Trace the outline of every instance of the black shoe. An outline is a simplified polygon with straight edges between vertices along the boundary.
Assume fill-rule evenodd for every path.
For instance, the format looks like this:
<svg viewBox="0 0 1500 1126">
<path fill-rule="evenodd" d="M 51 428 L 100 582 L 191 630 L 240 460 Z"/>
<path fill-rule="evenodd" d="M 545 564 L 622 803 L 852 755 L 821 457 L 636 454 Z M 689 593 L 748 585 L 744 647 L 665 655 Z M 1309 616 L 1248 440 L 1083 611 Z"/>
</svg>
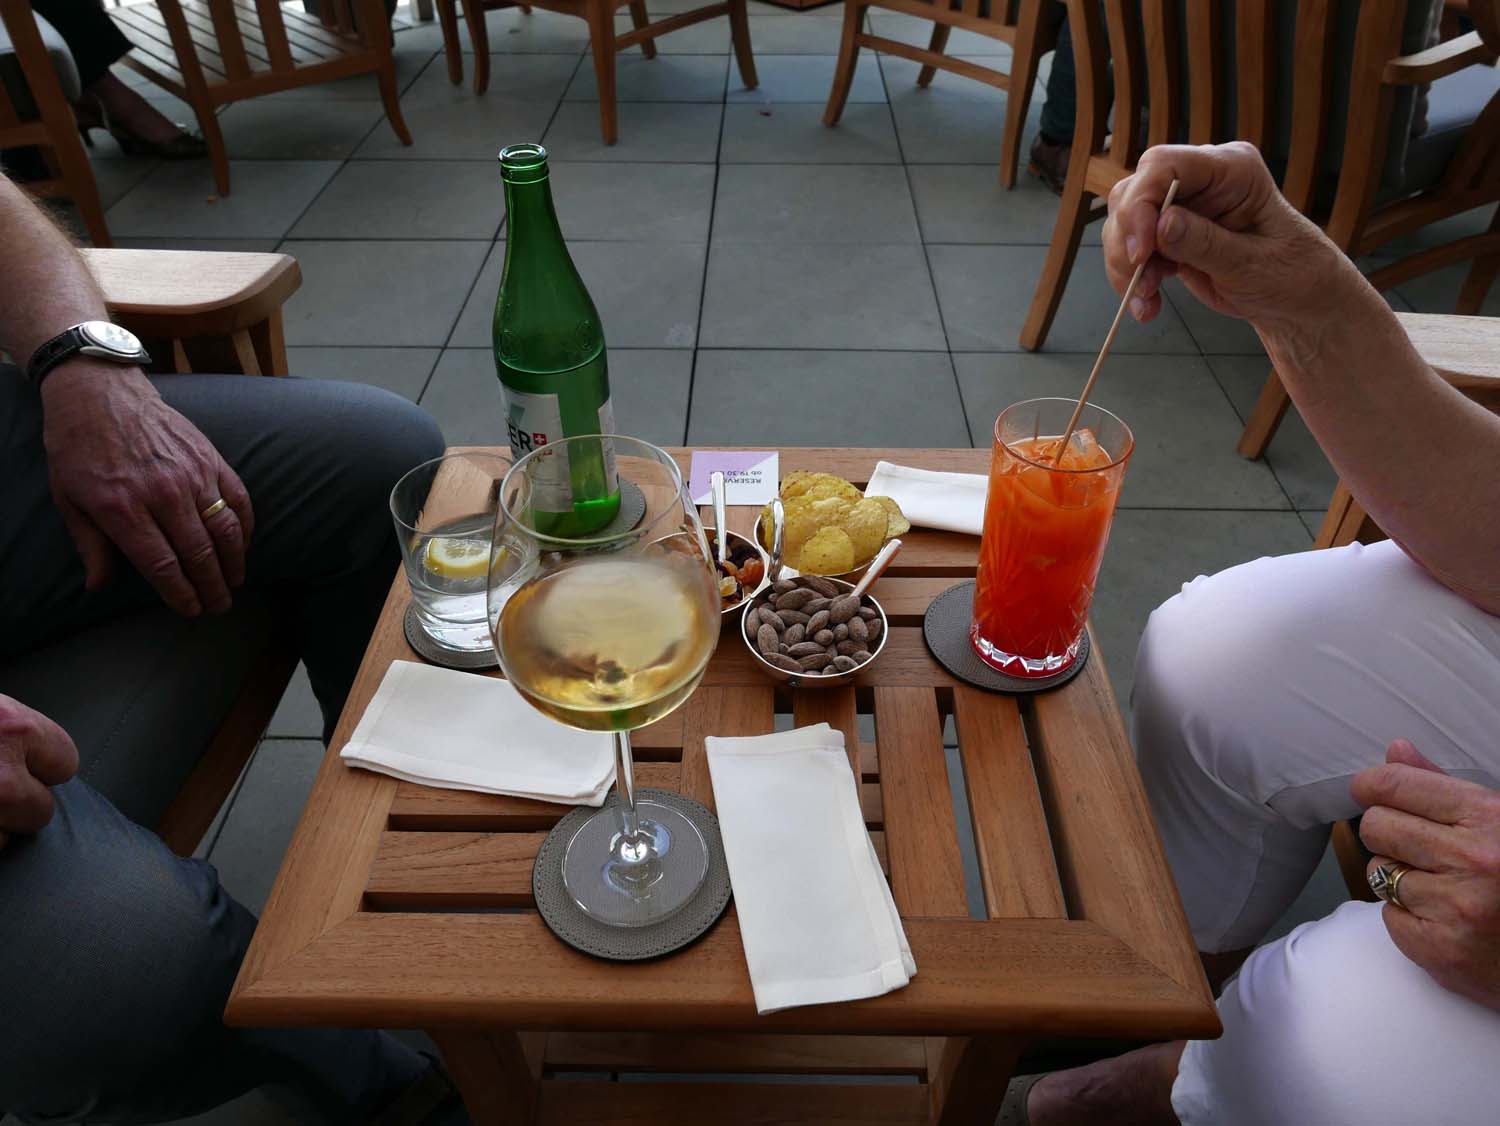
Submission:
<svg viewBox="0 0 1500 1126">
<path fill-rule="evenodd" d="M 1061 195 L 1067 176 L 1070 154 L 1070 146 L 1048 141 L 1039 135 L 1031 147 L 1027 168 L 1029 173 L 1037 177 L 1053 194 Z"/>
</svg>

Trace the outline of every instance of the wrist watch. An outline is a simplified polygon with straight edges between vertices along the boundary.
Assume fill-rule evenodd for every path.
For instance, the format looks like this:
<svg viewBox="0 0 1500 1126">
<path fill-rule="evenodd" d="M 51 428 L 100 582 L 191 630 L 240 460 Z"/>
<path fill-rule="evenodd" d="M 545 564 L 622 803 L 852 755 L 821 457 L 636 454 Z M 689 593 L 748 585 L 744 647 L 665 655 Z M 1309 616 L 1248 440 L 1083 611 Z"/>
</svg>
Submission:
<svg viewBox="0 0 1500 1126">
<path fill-rule="evenodd" d="M 28 362 L 27 375 L 33 386 L 40 387 L 45 377 L 56 367 L 71 357 L 80 354 L 124 365 L 142 365 L 150 362 L 150 356 L 136 336 L 124 328 L 106 321 L 86 321 L 73 326 L 38 347 Z"/>
</svg>

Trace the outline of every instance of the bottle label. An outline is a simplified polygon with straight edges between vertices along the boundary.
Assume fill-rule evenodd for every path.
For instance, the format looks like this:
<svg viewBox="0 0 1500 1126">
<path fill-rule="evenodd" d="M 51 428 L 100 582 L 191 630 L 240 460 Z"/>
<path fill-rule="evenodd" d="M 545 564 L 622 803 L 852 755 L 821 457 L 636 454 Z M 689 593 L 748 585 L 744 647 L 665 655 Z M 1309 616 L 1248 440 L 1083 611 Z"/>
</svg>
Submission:
<svg viewBox="0 0 1500 1126">
<path fill-rule="evenodd" d="M 605 441 L 603 445 L 605 466 L 605 479 L 608 492 L 612 494 L 618 489 L 618 484 L 615 449 L 612 441 Z M 614 435 L 616 430 L 611 398 L 607 398 L 598 410 L 599 433 L 603 435 Z"/>
<path fill-rule="evenodd" d="M 507 406 L 507 428 L 512 455 L 517 460 L 530 453 L 556 442 L 564 436 L 559 395 L 553 394 L 534 394 L 503 386 Z M 572 510 L 573 501 L 567 450 L 565 446 L 541 457 L 532 478 L 534 509 L 563 514 Z"/>
</svg>

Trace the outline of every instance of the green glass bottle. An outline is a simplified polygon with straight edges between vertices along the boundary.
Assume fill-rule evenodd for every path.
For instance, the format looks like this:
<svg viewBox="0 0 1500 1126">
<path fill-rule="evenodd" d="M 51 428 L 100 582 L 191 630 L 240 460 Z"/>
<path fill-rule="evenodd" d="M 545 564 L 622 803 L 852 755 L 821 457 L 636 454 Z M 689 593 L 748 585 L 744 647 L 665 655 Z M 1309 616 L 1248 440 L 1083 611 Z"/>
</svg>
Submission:
<svg viewBox="0 0 1500 1126">
<path fill-rule="evenodd" d="M 508 219 L 505 262 L 493 320 L 493 345 L 497 374 L 504 390 L 510 446 L 515 458 L 564 437 L 614 433 L 604 334 L 596 309 L 564 243 L 551 198 L 546 151 L 539 143 L 507 146 L 499 153 Z M 554 456 L 555 466 L 538 480 L 533 508 L 537 531 L 561 537 L 583 537 L 608 525 L 619 512 L 620 496 L 612 443 L 603 438 L 597 443 L 578 443 Z"/>
</svg>

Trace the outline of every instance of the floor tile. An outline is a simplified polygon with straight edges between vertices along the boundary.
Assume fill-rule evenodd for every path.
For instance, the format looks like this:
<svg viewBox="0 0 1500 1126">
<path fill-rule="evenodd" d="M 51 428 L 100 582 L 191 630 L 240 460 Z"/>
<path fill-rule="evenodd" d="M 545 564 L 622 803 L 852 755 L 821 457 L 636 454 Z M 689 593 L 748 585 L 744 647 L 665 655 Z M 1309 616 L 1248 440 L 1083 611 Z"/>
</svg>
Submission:
<svg viewBox="0 0 1500 1126">
<path fill-rule="evenodd" d="M 881 63 L 905 161 L 909 163 L 972 163 L 998 165 L 1005 124 L 1007 94 L 991 87 L 957 75 L 941 72 L 927 89 L 915 85 L 918 64 L 885 55 Z M 1040 124 L 1041 97 L 1034 95 L 1023 128 L 1019 151 L 1021 170 Z"/>
<path fill-rule="evenodd" d="M 342 160 L 350 155 L 375 127 L 391 132 L 380 103 L 349 100 L 295 101 L 261 98 L 229 105 L 219 119 L 228 152 L 237 159 Z"/>
<path fill-rule="evenodd" d="M 1265 459 L 1296 507 L 1321 513 L 1327 506 L 1337 483 L 1337 475 L 1294 406 L 1289 409 L 1268 448 Z M 1208 359 L 1214 375 L 1236 408 L 1242 421 L 1249 416 L 1270 371 L 1269 362 L 1263 357 L 1215 356 Z"/>
<path fill-rule="evenodd" d="M 858 103 L 847 106 L 837 125 L 830 127 L 823 125 L 823 107 L 813 103 L 759 105 L 735 103 L 726 107 L 721 162 L 726 163 L 841 163 L 845 164 L 898 163 L 900 159 L 889 109 L 883 104 Z"/>
<path fill-rule="evenodd" d="M 288 241 L 281 249 L 299 260 L 305 282 L 286 307 L 286 334 L 289 344 L 353 346 L 440 346 L 446 342 L 490 245 L 486 242 L 420 242 Z"/>
<path fill-rule="evenodd" d="M 1164 287 L 1167 299 L 1185 324 L 1200 349 L 1206 355 L 1246 355 L 1258 357 L 1263 364 L 1269 364 L 1258 336 L 1248 322 L 1215 311 L 1196 299 L 1178 279 L 1170 279 Z M 1094 223 L 1089 229 L 1096 231 L 1102 228 L 1102 223 Z"/>
<path fill-rule="evenodd" d="M 127 194 L 152 172 L 161 166 L 161 162 L 153 158 L 128 158 L 123 156 L 113 159 L 101 159 L 92 161 L 91 166 L 102 205 L 106 211 Z"/>
<path fill-rule="evenodd" d="M 1008 190 L 999 185 L 997 149 L 994 162 L 982 164 L 936 165 L 912 165 L 907 169 L 923 238 L 929 244 L 942 243 L 1044 245 L 1050 243 L 1059 208 L 1059 198 L 1024 170 L 1024 155 L 1015 187 Z M 1091 223 L 1085 230 L 1084 245 L 1099 245 L 1102 223 Z"/>
<path fill-rule="evenodd" d="M 230 161 L 232 194 L 221 198 L 217 193 L 206 161 L 167 162 L 148 175 L 107 212 L 106 221 L 115 237 L 180 237 L 184 238 L 279 237 L 286 233 L 338 170 L 338 163 L 317 161 Z"/>
<path fill-rule="evenodd" d="M 550 166 L 550 180 L 555 207 L 565 239 L 651 241 L 664 240 L 706 242 L 714 195 L 715 167 L 711 164 L 675 164 L 667 168 L 658 163 L 580 163 L 553 161 Z"/>
<path fill-rule="evenodd" d="M 617 431 L 660 444 L 673 445 L 683 442 L 693 353 L 686 350 L 636 350 L 611 346 L 609 353 L 610 382 Z M 421 403 L 439 421 L 450 444 L 503 444 L 505 437 L 503 398 L 490 349 L 451 348 L 444 352 Z"/>
<path fill-rule="evenodd" d="M 705 248 L 702 244 L 657 242 L 651 243 L 596 242 L 572 240 L 568 248 L 599 313 L 609 348 L 691 348 L 696 337 Z M 486 264 L 453 335 L 452 346 L 489 347 L 494 303 L 503 270 L 504 245 L 498 244 Z"/>
<path fill-rule="evenodd" d="M 498 232 L 503 214 L 503 198 L 497 170 L 491 161 L 358 161 L 347 163 L 293 229 L 291 238 L 387 239 L 493 239 Z"/>
<path fill-rule="evenodd" d="M 1326 516 L 1326 509 L 1314 511 L 1299 510 L 1298 514 L 1311 536 L 1316 540 Z"/>
<path fill-rule="evenodd" d="M 1310 548 L 1311 538 L 1294 512 L 1120 510 L 1115 517 L 1090 616 L 1121 705 L 1127 712 L 1136 648 L 1150 612 L 1195 577 L 1267 555 L 1291 553 Z"/>
<path fill-rule="evenodd" d="M 898 12 L 872 11 L 869 18 L 872 32 L 879 36 L 925 48 L 929 46 L 935 23 L 931 20 Z M 952 29 L 944 52 L 951 55 L 983 55 L 992 57 L 990 65 L 1009 70 L 1007 60 L 1012 53 L 1010 46 L 1002 40 L 961 29 Z"/>
<path fill-rule="evenodd" d="M 1290 509 L 1291 505 L 1267 465 L 1242 459 L 1233 449 L 1241 428 L 1240 418 L 1201 357 L 1112 355 L 1091 401 L 1117 415 L 1132 429 L 1136 443 L 1119 503 L 1126 507 L 1183 508 Z M 954 356 L 971 430 L 981 445 L 988 445 L 996 416 L 1011 403 L 1042 397 L 1076 397 L 1093 364 L 1094 356 L 1014 353 Z"/>
<path fill-rule="evenodd" d="M 789 12 L 781 15 L 752 15 L 749 20 L 751 44 L 755 52 L 770 55 L 799 54 L 836 55 L 839 50 L 841 35 L 841 20 L 804 18 L 801 13 Z"/>
<path fill-rule="evenodd" d="M 554 160 L 583 161 L 713 162 L 717 151 L 723 109 L 722 105 L 624 102 L 618 105 L 618 143 L 607 147 L 600 136 L 599 103 L 567 102 L 560 106 L 542 141 Z"/>
<path fill-rule="evenodd" d="M 703 347 L 755 347 L 920 350 L 944 349 L 944 335 L 921 247 L 897 245 L 839 247 L 836 254 L 823 245 L 777 246 L 715 245 L 711 251 L 703 314 Z"/>
<path fill-rule="evenodd" d="M 829 98 L 837 61 L 837 55 L 773 55 L 757 53 L 756 64 L 759 86 L 753 90 L 744 87 L 737 72 L 730 74 L 727 97 L 730 102 L 767 103 L 771 104 L 804 102 L 825 105 Z M 886 93 L 878 66 L 872 54 L 856 66 L 855 75 L 848 99 L 849 103 L 886 101 Z"/>
<path fill-rule="evenodd" d="M 475 95 L 466 88 L 451 89 L 447 97 L 435 94 L 411 100 L 403 110 L 414 143 L 406 147 L 387 128 L 375 128 L 355 152 L 358 160 L 373 159 L 410 161 L 431 160 L 453 160 L 494 161 L 499 150 L 507 144 L 538 140 L 542 136 L 556 109 L 553 101 L 523 100 L 504 95 Z M 489 164 L 494 181 L 498 189 L 498 170 Z"/>
<path fill-rule="evenodd" d="M 948 338 L 953 351 L 1018 351 L 1020 335 L 1047 252 L 1042 246 L 983 246 L 937 245 L 927 248 Z M 1097 353 L 1119 301 L 1103 272 L 1101 248 L 1083 247 L 1079 252 L 1057 316 L 1045 345 L 1045 351 Z M 1196 346 L 1176 312 L 1166 307 L 1150 324 L 1142 325 L 1128 317 L 1123 321 L 1112 349 L 1113 356 L 1124 352 L 1197 354 Z"/>
<path fill-rule="evenodd" d="M 943 352 L 769 351 L 698 351 L 688 441 L 694 445 L 737 445 L 806 446 L 829 445 L 913 447 L 950 447 L 970 444 L 949 356 Z"/>
<path fill-rule="evenodd" d="M 456 85 L 450 81 L 444 56 L 438 55 L 404 93 L 402 99 L 403 110 L 409 118 L 414 104 L 434 102 L 469 107 L 486 99 L 502 102 L 515 100 L 554 103 L 560 98 L 580 65 L 576 55 L 548 54 L 516 54 L 492 59 L 488 89 L 482 95 L 473 92 L 473 59 L 464 58 L 465 71 L 462 81 Z"/>
<path fill-rule="evenodd" d="M 299 664 L 267 729 L 266 736 L 274 738 L 321 739 L 323 721 L 320 708 L 312 691 L 304 665 Z M 293 374 L 305 374 L 297 370 L 296 360 L 293 359 Z"/>
<path fill-rule="evenodd" d="M 713 239 L 714 243 L 789 244 L 820 243 L 917 243 L 919 238 L 914 209 L 904 170 L 898 166 L 726 164 L 720 171 L 715 205 Z"/>
<path fill-rule="evenodd" d="M 725 54 L 732 48 L 727 18 L 707 20 L 678 29 L 659 37 L 655 41 L 659 55 L 684 54 Z M 633 26 L 628 12 L 622 10 L 616 13 L 615 28 L 617 34 L 622 34 L 632 30 Z M 642 57 L 640 47 L 631 47 L 620 57 Z M 737 70 L 734 79 L 738 80 Z"/>
<path fill-rule="evenodd" d="M 617 101 L 622 102 L 721 102 L 724 98 L 729 59 L 725 54 L 690 55 L 667 55 L 660 52 L 654 60 L 628 53 L 617 56 L 616 73 Z M 589 62 L 579 67 L 565 95 L 567 101 L 598 102 L 598 88 L 595 67 Z"/>
<path fill-rule="evenodd" d="M 209 858 L 218 871 L 221 883 L 244 906 L 258 915 L 265 902 L 325 751 L 317 740 L 265 740 L 261 742 Z"/>
<path fill-rule="evenodd" d="M 418 399 L 437 361 L 439 352 L 438 348 L 394 348 L 301 346 L 287 349 L 290 374 L 301 377 L 346 381 L 384 388 L 413 401 Z"/>
<path fill-rule="evenodd" d="M 579 54 L 588 43 L 587 23 L 581 18 L 535 9 L 529 15 L 516 8 L 486 12 L 487 37 L 490 54 L 529 53 Z M 440 52 L 443 48 L 442 30 L 437 20 L 401 34 L 398 38 L 420 48 Z M 472 54 L 466 18 L 458 21 L 459 39 L 463 53 Z M 472 59 L 465 59 L 465 81 L 471 81 Z"/>
</svg>

